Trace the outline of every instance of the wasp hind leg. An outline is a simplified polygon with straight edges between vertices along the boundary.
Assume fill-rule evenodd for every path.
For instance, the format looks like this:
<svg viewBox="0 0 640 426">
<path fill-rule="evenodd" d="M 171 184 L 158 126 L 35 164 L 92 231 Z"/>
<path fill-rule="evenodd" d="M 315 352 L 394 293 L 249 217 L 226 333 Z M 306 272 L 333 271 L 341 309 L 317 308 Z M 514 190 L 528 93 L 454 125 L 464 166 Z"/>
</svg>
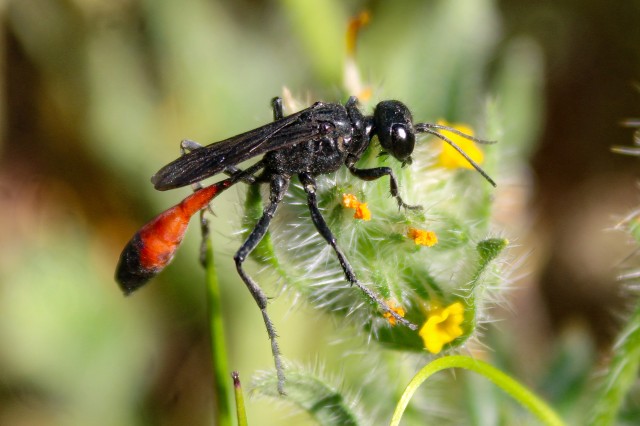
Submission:
<svg viewBox="0 0 640 426">
<path fill-rule="evenodd" d="M 267 312 L 267 297 L 263 291 L 259 286 L 243 269 L 243 264 L 246 259 L 259 243 L 268 231 L 269 225 L 274 215 L 279 204 L 283 199 L 289 185 L 289 180 L 281 176 L 272 176 L 270 184 L 270 193 L 269 202 L 264 209 L 262 215 L 246 240 L 234 255 L 234 259 L 238 273 L 253 297 L 261 311 L 270 341 L 278 379 L 278 390 L 280 394 L 284 394 L 284 384 L 285 380 L 284 369 L 279 348 L 277 341 L 277 334 L 270 318 Z"/>
</svg>

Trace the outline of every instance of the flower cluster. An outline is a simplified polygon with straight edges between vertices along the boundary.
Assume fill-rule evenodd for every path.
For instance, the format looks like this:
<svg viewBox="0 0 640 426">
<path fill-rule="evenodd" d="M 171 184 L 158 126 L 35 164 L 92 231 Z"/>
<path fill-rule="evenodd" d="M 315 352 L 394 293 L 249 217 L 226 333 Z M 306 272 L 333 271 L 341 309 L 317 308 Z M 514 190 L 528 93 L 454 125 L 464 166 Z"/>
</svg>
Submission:
<svg viewBox="0 0 640 426">
<path fill-rule="evenodd" d="M 429 247 L 431 247 L 438 243 L 437 236 L 435 232 L 409 227 L 407 233 L 407 237 L 413 240 L 416 245 L 423 245 Z"/>
</svg>

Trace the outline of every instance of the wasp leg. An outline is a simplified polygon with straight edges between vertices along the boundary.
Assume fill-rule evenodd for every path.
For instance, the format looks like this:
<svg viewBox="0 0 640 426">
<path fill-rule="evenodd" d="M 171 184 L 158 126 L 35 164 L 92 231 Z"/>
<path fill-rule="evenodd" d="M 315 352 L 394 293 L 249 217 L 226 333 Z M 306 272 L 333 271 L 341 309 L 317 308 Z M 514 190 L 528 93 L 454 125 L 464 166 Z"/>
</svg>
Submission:
<svg viewBox="0 0 640 426">
<path fill-rule="evenodd" d="M 258 181 L 253 174 L 261 168 L 263 162 L 259 161 L 246 170 L 242 170 L 234 166 L 229 166 L 224 172 L 231 177 L 249 184 L 254 184 Z M 207 211 L 215 216 L 210 203 L 200 211 L 201 236 L 200 251 L 199 259 L 202 266 L 206 266 L 206 252 L 207 248 L 206 246 L 209 235 L 209 230 L 208 221 L 204 215 L 205 211 Z M 199 181 L 198 183 L 192 185 L 194 192 L 203 188 Z"/>
<path fill-rule="evenodd" d="M 367 169 L 359 169 L 354 166 L 350 166 L 349 171 L 355 176 L 363 180 L 368 181 L 375 180 L 388 174 L 390 181 L 390 192 L 392 196 L 396 198 L 399 208 L 402 208 L 414 210 L 419 210 L 423 208 L 419 205 L 407 205 L 402 199 L 399 194 L 397 180 L 391 168 L 387 167 L 379 167 Z"/>
<path fill-rule="evenodd" d="M 191 151 L 198 149 L 203 148 L 203 145 L 195 141 L 187 139 L 185 139 L 181 141 L 180 145 L 180 149 L 181 155 L 184 155 Z"/>
<path fill-rule="evenodd" d="M 234 166 L 226 166 L 223 172 L 230 177 L 235 177 L 244 174 L 246 175 L 239 177 L 241 181 L 248 184 L 252 184 L 256 183 L 256 177 L 251 174 L 245 174 L 245 171 Z"/>
<path fill-rule="evenodd" d="M 242 264 L 259 243 L 267 232 L 271 221 L 276 211 L 278 205 L 282 200 L 286 192 L 289 185 L 289 180 L 282 176 L 275 176 L 271 179 L 270 186 L 270 193 L 269 202 L 263 210 L 263 214 L 256 224 L 249 236 L 236 253 L 234 257 L 238 273 L 253 297 L 261 311 L 270 341 L 278 379 L 278 389 L 279 393 L 284 394 L 284 371 L 277 341 L 277 335 L 274 327 L 267 313 L 267 298 L 265 294 L 256 282 L 248 275 L 244 271 Z"/>
<path fill-rule="evenodd" d="M 281 97 L 274 97 L 271 102 L 273 113 L 274 121 L 277 121 L 284 118 L 283 106 L 283 102 Z"/>
<path fill-rule="evenodd" d="M 323 217 L 318 207 L 316 195 L 317 186 L 313 176 L 303 173 L 298 175 L 307 195 L 307 201 L 313 223 L 320 234 L 333 249 L 337 256 L 346 278 L 349 283 L 356 286 L 371 300 L 377 304 L 380 308 L 394 317 L 397 321 L 414 330 L 418 327 L 402 317 L 388 306 L 380 297 L 367 287 L 357 280 L 355 273 L 341 249 L 338 246 L 335 238 Z"/>
</svg>

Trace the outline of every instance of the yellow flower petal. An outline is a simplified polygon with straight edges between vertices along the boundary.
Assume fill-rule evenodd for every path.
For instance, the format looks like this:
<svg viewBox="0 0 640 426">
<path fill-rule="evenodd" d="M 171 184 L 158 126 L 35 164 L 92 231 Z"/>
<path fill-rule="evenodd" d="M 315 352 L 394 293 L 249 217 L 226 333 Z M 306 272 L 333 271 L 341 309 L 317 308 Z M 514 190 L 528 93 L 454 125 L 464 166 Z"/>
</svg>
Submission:
<svg viewBox="0 0 640 426">
<path fill-rule="evenodd" d="M 454 148 L 450 144 L 442 141 L 442 150 L 439 159 L 439 165 L 449 169 L 462 168 L 473 169 L 472 165 Z M 448 138 L 453 142 L 473 160 L 478 164 L 482 164 L 484 160 L 484 154 L 474 142 L 446 130 L 440 130 L 438 131 Z M 473 136 L 473 130 L 469 127 L 463 124 L 450 124 L 440 119 L 437 124 L 448 126 L 468 135 Z"/>
<path fill-rule="evenodd" d="M 456 302 L 445 308 L 436 308 L 431 310 L 425 323 L 420 330 L 419 334 L 423 340 L 425 348 L 430 352 L 436 354 L 440 352 L 444 345 L 451 342 L 464 333 L 461 325 L 464 320 L 464 307 L 461 302 Z"/>
</svg>

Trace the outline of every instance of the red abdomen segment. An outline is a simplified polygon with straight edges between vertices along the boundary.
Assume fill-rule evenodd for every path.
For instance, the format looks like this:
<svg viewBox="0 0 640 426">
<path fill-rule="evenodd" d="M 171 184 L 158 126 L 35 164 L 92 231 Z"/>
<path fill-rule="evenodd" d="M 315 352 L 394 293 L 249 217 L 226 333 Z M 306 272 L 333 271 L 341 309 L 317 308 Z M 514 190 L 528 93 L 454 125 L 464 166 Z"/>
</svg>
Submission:
<svg viewBox="0 0 640 426">
<path fill-rule="evenodd" d="M 121 254 L 117 268 L 115 278 L 125 294 L 129 294 L 136 290 L 165 268 L 171 261 L 182 240 L 191 217 L 196 213 L 205 208 L 210 201 L 234 183 L 230 178 L 197 191 L 178 204 L 165 211 L 143 226 L 132 238 L 127 244 Z"/>
</svg>

